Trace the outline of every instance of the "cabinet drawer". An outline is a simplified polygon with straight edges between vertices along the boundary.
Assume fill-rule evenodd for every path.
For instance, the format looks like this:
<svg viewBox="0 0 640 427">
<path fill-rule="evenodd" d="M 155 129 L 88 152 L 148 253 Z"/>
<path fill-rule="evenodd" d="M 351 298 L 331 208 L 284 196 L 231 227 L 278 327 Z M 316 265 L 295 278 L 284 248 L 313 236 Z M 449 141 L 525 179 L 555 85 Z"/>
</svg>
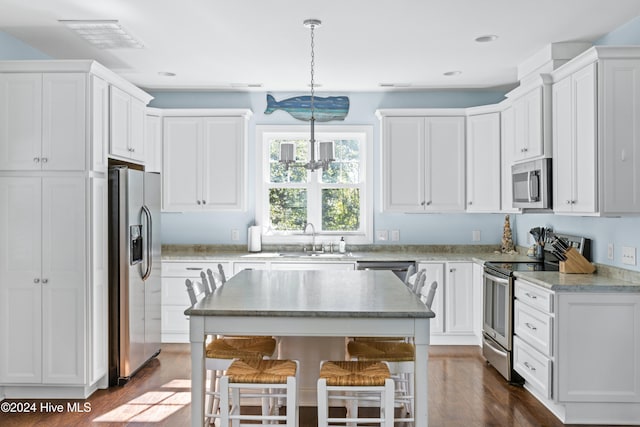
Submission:
<svg viewBox="0 0 640 427">
<path fill-rule="evenodd" d="M 187 307 L 177 306 L 162 306 L 162 334 L 171 333 L 189 333 L 189 318 L 183 313 Z"/>
<path fill-rule="evenodd" d="M 550 357 L 552 356 L 552 344 L 553 318 L 549 315 L 533 308 L 517 300 L 515 302 L 514 330 L 517 335 L 540 352 Z"/>
<path fill-rule="evenodd" d="M 229 276 L 230 268 L 230 263 L 226 262 L 220 263 L 215 261 L 205 262 L 170 262 L 164 261 L 162 264 L 162 277 L 181 277 L 183 278 L 200 277 L 200 272 L 205 271 L 210 268 L 213 271 L 218 271 L 218 264 L 221 264 L 227 276 Z"/>
<path fill-rule="evenodd" d="M 553 295 L 551 292 L 547 291 L 540 287 L 522 280 L 518 278 L 515 282 L 515 297 L 524 303 L 539 309 L 547 313 L 553 313 Z"/>
<path fill-rule="evenodd" d="M 175 305 L 183 307 L 183 311 L 191 305 L 184 278 L 172 277 L 162 277 L 162 305 Z"/>
<path fill-rule="evenodd" d="M 516 336 L 514 337 L 513 362 L 514 370 L 520 374 L 526 381 L 531 386 L 539 391 L 547 399 L 551 399 L 552 361 L 538 352 Z"/>
</svg>

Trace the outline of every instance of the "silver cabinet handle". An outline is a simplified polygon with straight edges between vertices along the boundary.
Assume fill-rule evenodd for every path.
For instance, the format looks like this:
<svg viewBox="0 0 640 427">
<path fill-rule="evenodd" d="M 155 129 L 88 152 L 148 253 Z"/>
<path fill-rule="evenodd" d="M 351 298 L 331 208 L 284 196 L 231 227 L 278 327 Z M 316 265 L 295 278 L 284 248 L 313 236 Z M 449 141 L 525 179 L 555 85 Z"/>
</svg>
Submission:
<svg viewBox="0 0 640 427">
<path fill-rule="evenodd" d="M 201 205 L 201 201 L 199 200 L 197 200 L 197 204 L 200 205 Z"/>
<path fill-rule="evenodd" d="M 450 272 L 454 272 L 457 270 L 455 268 L 451 268 L 450 271 Z"/>
<path fill-rule="evenodd" d="M 526 292 L 525 295 L 530 298 L 533 299 L 537 299 L 537 296 L 535 295 L 529 294 L 531 293 Z"/>
<path fill-rule="evenodd" d="M 428 206 L 432 204 L 432 201 L 429 201 L 426 203 Z"/>
<path fill-rule="evenodd" d="M 427 203 L 424 201 L 423 201 L 419 204 L 422 206 L 423 206 Z"/>
<path fill-rule="evenodd" d="M 200 267 L 186 267 L 186 270 L 200 271 L 204 269 Z"/>
<path fill-rule="evenodd" d="M 204 200 L 202 201 L 203 205 L 207 203 L 206 200 Z"/>
<path fill-rule="evenodd" d="M 36 163 L 39 163 L 40 162 L 40 158 L 36 157 L 32 160 Z"/>
<path fill-rule="evenodd" d="M 44 278 L 43 280 L 42 278 L 42 283 L 45 284 L 49 283 L 48 282 L 48 279 Z"/>
<path fill-rule="evenodd" d="M 41 161 L 42 163 L 46 163 L 48 162 L 48 158 L 47 157 L 43 157 L 42 159 L 41 157 Z"/>
<path fill-rule="evenodd" d="M 38 283 L 40 283 L 40 279 L 38 278 L 36 278 L 32 281 L 37 284 Z"/>
<path fill-rule="evenodd" d="M 532 366 L 527 362 L 524 362 L 524 366 L 531 371 L 535 372 L 536 370 L 536 368 Z"/>
<path fill-rule="evenodd" d="M 530 329 L 536 331 L 534 330 L 538 330 L 536 329 L 538 328 L 533 325 L 527 322 L 524 324 Z"/>
<path fill-rule="evenodd" d="M 469 200 L 468 205 L 472 205 L 472 201 L 470 201 Z"/>
</svg>

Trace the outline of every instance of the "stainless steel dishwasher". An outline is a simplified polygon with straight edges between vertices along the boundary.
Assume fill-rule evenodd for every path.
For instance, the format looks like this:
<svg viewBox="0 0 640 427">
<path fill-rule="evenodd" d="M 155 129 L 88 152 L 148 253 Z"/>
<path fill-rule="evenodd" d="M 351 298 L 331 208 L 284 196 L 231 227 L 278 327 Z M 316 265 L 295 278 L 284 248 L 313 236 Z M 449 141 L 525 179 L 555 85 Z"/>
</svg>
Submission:
<svg viewBox="0 0 640 427">
<path fill-rule="evenodd" d="M 413 266 L 415 272 L 415 261 L 357 261 L 357 270 L 387 270 L 391 271 L 403 281 L 405 281 L 406 275 L 408 270 L 410 266 Z"/>
</svg>

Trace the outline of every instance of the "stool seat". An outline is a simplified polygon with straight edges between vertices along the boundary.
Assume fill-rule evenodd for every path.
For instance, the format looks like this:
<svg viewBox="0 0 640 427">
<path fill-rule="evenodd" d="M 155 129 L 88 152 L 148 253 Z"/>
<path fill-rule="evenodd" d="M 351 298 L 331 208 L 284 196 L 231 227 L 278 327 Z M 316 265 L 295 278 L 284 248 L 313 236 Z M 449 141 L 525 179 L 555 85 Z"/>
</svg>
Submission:
<svg viewBox="0 0 640 427">
<path fill-rule="evenodd" d="M 387 365 L 380 362 L 358 361 L 327 361 L 321 367 L 319 377 L 326 380 L 327 385 L 332 386 L 384 386 L 386 379 L 391 378 L 390 372 Z"/>
<path fill-rule="evenodd" d="M 270 360 L 248 359 L 246 360 L 236 360 L 231 364 L 226 373 L 229 378 L 229 382 L 234 383 L 274 384 L 287 384 L 287 377 L 295 377 L 297 368 L 297 364 L 291 360 Z"/>
<path fill-rule="evenodd" d="M 255 337 L 251 338 L 218 338 L 207 344 L 205 352 L 207 358 L 224 359 L 232 359 L 236 358 L 249 359 L 261 359 L 264 357 L 269 357 L 274 353 L 276 345 L 276 340 L 271 337 Z"/>
<path fill-rule="evenodd" d="M 398 362 L 409 362 L 414 360 L 415 354 L 415 348 L 413 344 L 402 342 L 374 341 L 350 341 L 347 346 L 348 352 L 351 357 L 360 360 Z"/>
</svg>

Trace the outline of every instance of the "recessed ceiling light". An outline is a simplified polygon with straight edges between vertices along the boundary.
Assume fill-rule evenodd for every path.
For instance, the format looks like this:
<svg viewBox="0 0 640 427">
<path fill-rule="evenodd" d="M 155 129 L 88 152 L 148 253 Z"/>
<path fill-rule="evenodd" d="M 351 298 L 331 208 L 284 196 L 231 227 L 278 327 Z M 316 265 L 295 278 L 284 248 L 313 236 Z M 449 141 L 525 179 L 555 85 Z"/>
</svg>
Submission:
<svg viewBox="0 0 640 427">
<path fill-rule="evenodd" d="M 461 74 L 462 72 L 458 70 L 454 70 L 452 71 L 448 71 L 442 74 L 445 76 L 456 76 Z"/>
<path fill-rule="evenodd" d="M 65 25 L 91 44 L 100 49 L 131 48 L 135 48 L 139 49 L 144 47 L 143 43 L 136 39 L 125 31 L 117 20 L 59 20 L 59 22 Z"/>
<path fill-rule="evenodd" d="M 172 77 L 176 76 L 176 74 L 172 72 L 162 71 L 157 73 L 159 74 L 158 75 L 165 77 Z"/>
<path fill-rule="evenodd" d="M 475 41 L 481 43 L 492 42 L 499 38 L 498 37 L 497 35 L 486 35 L 475 38 Z"/>
</svg>

